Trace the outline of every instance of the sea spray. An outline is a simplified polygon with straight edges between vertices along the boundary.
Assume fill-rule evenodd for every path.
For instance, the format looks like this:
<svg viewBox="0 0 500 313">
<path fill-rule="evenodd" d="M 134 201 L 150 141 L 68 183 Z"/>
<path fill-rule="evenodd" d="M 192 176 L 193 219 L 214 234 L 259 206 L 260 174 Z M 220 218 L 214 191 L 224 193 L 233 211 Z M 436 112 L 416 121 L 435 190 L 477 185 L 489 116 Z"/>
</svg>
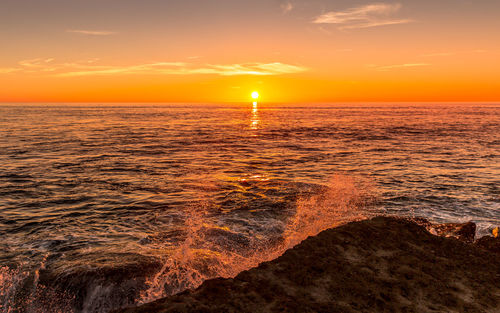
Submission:
<svg viewBox="0 0 500 313">
<path fill-rule="evenodd" d="M 285 236 L 286 243 L 284 247 L 285 250 L 294 246 L 310 236 L 313 236 L 326 229 L 340 225 L 349 222 L 362 219 L 367 218 L 370 213 L 367 209 L 369 205 L 375 203 L 378 199 L 375 186 L 370 180 L 362 177 L 350 176 L 343 174 L 335 174 L 329 181 L 328 187 L 324 188 L 319 192 L 310 196 L 302 197 L 298 197 L 295 214 L 288 221 Z"/>
<path fill-rule="evenodd" d="M 74 311 L 72 305 L 74 297 L 68 294 L 43 285 L 39 284 L 39 269 L 32 274 L 28 271 L 24 271 L 21 264 L 18 268 L 0 267 L 0 313 L 70 313 Z M 40 269 L 45 265 L 42 263 Z"/>
<path fill-rule="evenodd" d="M 25 280 L 29 275 L 29 273 L 22 271 L 18 268 L 14 269 L 5 266 L 0 268 L 0 312 L 3 313 L 14 312 L 14 310 L 18 305 L 21 300 L 19 298 L 19 294 L 22 289 L 24 285 Z"/>
<path fill-rule="evenodd" d="M 167 257 L 161 270 L 147 281 L 149 288 L 142 292 L 138 302 L 140 304 L 152 301 L 165 296 L 175 294 L 184 290 L 196 288 L 205 280 L 217 277 L 233 277 L 243 271 L 256 266 L 260 263 L 274 259 L 309 236 L 313 236 L 328 228 L 352 221 L 366 218 L 369 213 L 363 208 L 377 200 L 374 185 L 365 179 L 341 174 L 332 176 L 328 186 L 323 188 L 317 193 L 298 197 L 294 211 L 285 223 L 282 234 L 276 238 L 259 238 L 262 236 L 253 236 L 245 240 L 226 227 L 222 227 L 213 222 L 206 206 L 199 207 L 186 214 L 186 222 L 187 234 L 185 240 Z M 214 241 L 209 235 L 219 229 L 219 239 Z M 274 223 L 282 223 L 278 219 Z"/>
</svg>

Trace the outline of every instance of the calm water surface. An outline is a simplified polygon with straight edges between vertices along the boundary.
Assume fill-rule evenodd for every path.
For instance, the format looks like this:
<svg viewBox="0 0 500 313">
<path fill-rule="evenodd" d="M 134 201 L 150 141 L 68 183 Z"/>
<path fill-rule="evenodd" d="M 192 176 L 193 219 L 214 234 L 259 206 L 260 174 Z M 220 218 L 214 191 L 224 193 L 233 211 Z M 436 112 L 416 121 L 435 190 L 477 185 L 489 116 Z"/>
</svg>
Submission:
<svg viewBox="0 0 500 313">
<path fill-rule="evenodd" d="M 500 222 L 500 105 L 479 105 L 301 106 L 293 107 L 250 104 L 209 106 L 180 105 L 134 106 L 87 105 L 75 106 L 0 106 L 0 264 L 1 270 L 0 313 L 15 308 L 19 310 L 66 312 L 105 312 L 112 308 L 144 302 L 191 287 L 212 276 L 230 276 L 242 268 L 235 266 L 249 259 L 248 267 L 262 259 L 251 252 L 283 240 L 304 199 L 337 188 L 328 205 L 346 208 L 354 197 L 371 195 L 373 201 L 356 202 L 356 212 L 423 216 L 438 222 L 471 220 L 477 223 L 481 234 Z M 322 205 L 308 211 L 320 219 L 329 214 Z"/>
</svg>

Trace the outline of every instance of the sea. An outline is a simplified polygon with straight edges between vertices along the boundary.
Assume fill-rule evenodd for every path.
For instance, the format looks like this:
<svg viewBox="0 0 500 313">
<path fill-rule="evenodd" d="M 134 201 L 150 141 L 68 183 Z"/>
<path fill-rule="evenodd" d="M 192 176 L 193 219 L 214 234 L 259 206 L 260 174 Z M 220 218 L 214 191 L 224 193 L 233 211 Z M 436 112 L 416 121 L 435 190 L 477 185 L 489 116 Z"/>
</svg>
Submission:
<svg viewBox="0 0 500 313">
<path fill-rule="evenodd" d="M 113 309 L 141 304 L 196 287 L 205 280 L 216 277 L 231 277 L 262 262 L 275 258 L 304 239 L 328 228 L 381 214 L 425 218 L 437 223 L 474 221 L 477 225 L 477 236 L 484 235 L 500 224 L 500 104 L 469 103 L 465 104 L 289 104 L 242 103 L 228 104 L 0 104 L 0 312 L 107 312 Z"/>
</svg>

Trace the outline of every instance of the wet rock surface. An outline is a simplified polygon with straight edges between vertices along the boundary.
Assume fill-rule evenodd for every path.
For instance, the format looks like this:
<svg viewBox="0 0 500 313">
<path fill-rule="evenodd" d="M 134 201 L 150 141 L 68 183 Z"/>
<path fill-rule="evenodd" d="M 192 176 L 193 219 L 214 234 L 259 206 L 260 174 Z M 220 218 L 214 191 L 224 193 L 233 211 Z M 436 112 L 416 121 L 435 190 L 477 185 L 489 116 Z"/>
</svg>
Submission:
<svg viewBox="0 0 500 313">
<path fill-rule="evenodd" d="M 451 237 L 458 239 L 465 242 L 470 243 L 474 242 L 475 235 L 476 229 L 476 225 L 471 222 L 467 222 L 469 223 L 457 224 L 453 223 L 432 225 L 431 229 L 435 231 L 438 236 Z"/>
<path fill-rule="evenodd" d="M 146 277 L 152 275 L 161 268 L 162 264 L 154 258 L 133 254 L 112 254 L 104 255 L 90 253 L 84 261 L 88 264 L 93 261 L 93 267 L 74 267 L 73 271 L 59 272 L 57 268 L 40 270 L 39 285 L 51 287 L 47 289 L 42 289 L 45 294 L 43 298 L 51 298 L 56 297 L 67 302 L 67 308 L 62 307 L 56 310 L 46 306 L 40 309 L 41 312 L 65 312 L 69 311 L 86 312 L 96 312 L 101 308 L 109 310 L 113 308 L 132 305 L 140 291 L 144 289 Z M 120 264 L 116 264 L 115 257 L 124 261 Z"/>
<path fill-rule="evenodd" d="M 408 219 L 426 228 L 431 234 L 444 237 L 451 237 L 467 243 L 473 243 L 475 238 L 476 228 L 476 224 L 472 222 L 462 223 L 448 223 L 436 224 L 432 223 L 426 219 L 422 218 L 413 218 Z"/>
<path fill-rule="evenodd" d="M 316 236 L 307 239 L 275 260 L 261 264 L 256 268 L 241 273 L 233 279 L 216 279 L 208 280 L 195 290 L 185 292 L 138 307 L 119 310 L 114 312 L 284 312 L 494 312 L 500 312 L 500 263 L 494 249 L 490 251 L 484 247 L 498 247 L 498 239 L 480 239 L 477 244 L 468 244 L 470 235 L 459 237 L 464 241 L 431 235 L 424 227 L 410 220 L 384 217 L 378 217 L 371 220 L 356 222 L 322 232 Z M 464 229 L 471 230 L 470 224 Z"/>
</svg>

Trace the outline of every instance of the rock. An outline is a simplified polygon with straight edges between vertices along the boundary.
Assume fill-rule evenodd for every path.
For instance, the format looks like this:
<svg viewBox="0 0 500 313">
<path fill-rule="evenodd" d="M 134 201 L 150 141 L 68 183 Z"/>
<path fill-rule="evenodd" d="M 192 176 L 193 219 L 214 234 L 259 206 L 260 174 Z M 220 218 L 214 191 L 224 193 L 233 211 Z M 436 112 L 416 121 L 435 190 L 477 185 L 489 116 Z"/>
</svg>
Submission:
<svg viewBox="0 0 500 313">
<path fill-rule="evenodd" d="M 434 224 L 428 221 L 427 219 L 419 217 L 417 217 L 406 219 L 417 224 L 425 228 L 432 234 L 436 236 L 449 237 L 455 238 L 461 241 L 468 243 L 473 243 L 474 241 L 476 231 L 476 227 L 475 223 L 471 222 L 463 223 L 452 223 Z"/>
<path fill-rule="evenodd" d="M 438 224 L 434 224 L 428 227 L 429 232 L 434 233 L 439 236 L 448 237 L 452 237 L 464 242 L 469 243 L 473 243 L 475 237 L 476 227 L 475 223 L 471 222 L 465 223 L 452 223 Z"/>
<path fill-rule="evenodd" d="M 115 254 L 95 252 L 84 256 L 76 255 L 67 257 L 67 261 L 71 262 L 78 257 L 85 266 L 66 268 L 49 267 L 39 271 L 39 282 L 41 299 L 51 299 L 58 296 L 64 305 L 71 306 L 72 310 L 62 307 L 45 307 L 49 304 L 43 303 L 43 307 L 37 309 L 36 312 L 102 312 L 102 307 L 121 307 L 135 303 L 135 300 L 146 287 L 146 279 L 160 270 L 162 266 L 161 260 L 155 258 L 132 253 Z M 120 259 L 121 263 L 116 263 L 115 259 Z"/>
<path fill-rule="evenodd" d="M 483 249 L 499 254 L 500 254 L 500 237 L 485 236 L 481 238 L 480 238 L 475 244 Z"/>
<path fill-rule="evenodd" d="M 467 222 L 459 227 L 459 228 L 456 232 L 457 236 L 458 234 L 458 239 L 470 243 L 474 242 L 476 230 L 476 224 L 472 222 Z"/>
<path fill-rule="evenodd" d="M 500 265 L 491 261 L 497 259 L 496 254 L 473 245 L 456 240 L 432 235 L 423 227 L 405 219 L 378 217 L 374 219 L 351 223 L 322 232 L 316 236 L 308 238 L 273 261 L 261 263 L 258 267 L 243 272 L 231 279 L 218 278 L 206 281 L 198 288 L 137 307 L 117 310 L 122 313 L 197 312 L 393 312 L 499 312 L 500 304 Z M 453 234 L 469 238 L 473 228 L 471 224 L 453 228 Z"/>
<path fill-rule="evenodd" d="M 421 217 L 412 217 L 414 218 L 410 218 L 406 219 L 408 220 L 426 228 L 427 229 L 433 225 L 433 224 L 426 219 Z"/>
</svg>

